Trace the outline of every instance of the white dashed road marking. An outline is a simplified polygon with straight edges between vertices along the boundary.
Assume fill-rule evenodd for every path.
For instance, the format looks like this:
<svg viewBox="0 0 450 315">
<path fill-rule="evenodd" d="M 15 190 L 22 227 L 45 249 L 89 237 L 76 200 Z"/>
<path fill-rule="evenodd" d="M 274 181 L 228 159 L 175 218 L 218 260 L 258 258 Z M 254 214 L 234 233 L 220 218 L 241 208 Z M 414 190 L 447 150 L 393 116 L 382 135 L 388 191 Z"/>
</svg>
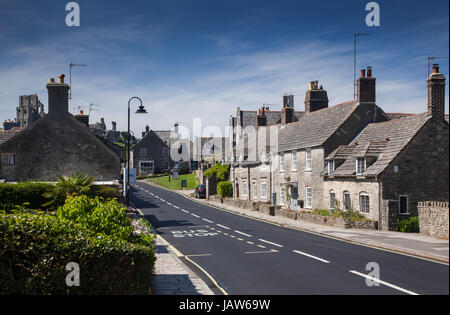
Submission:
<svg viewBox="0 0 450 315">
<path fill-rule="evenodd" d="M 349 272 L 360 276 L 375 282 L 377 282 L 384 285 L 392 288 L 405 293 L 412 295 L 420 295 L 416 293 L 402 288 L 384 281 L 380 280 L 365 274 L 353 270 L 349 271 Z"/>
<path fill-rule="evenodd" d="M 253 237 L 251 235 L 241 232 L 237 230 L 235 230 L 236 233 L 249 237 Z"/>
<path fill-rule="evenodd" d="M 259 239 L 259 241 L 273 245 L 279 247 L 283 247 L 283 245 L 282 245 L 268 241 L 263 239 Z"/>
<path fill-rule="evenodd" d="M 206 221 L 207 222 L 212 223 L 214 222 L 207 219 L 203 218 L 202 220 Z"/>
<path fill-rule="evenodd" d="M 309 257 L 320 261 L 326 263 L 330 263 L 330 262 L 321 258 L 305 253 L 297 250 L 293 250 L 293 252 Z"/>
<path fill-rule="evenodd" d="M 216 225 L 225 229 L 229 230 L 231 228 L 221 225 L 222 224 L 218 224 Z"/>
<path fill-rule="evenodd" d="M 200 218 L 198 215 L 194 214 L 191 213 L 191 215 L 195 217 Z"/>
</svg>

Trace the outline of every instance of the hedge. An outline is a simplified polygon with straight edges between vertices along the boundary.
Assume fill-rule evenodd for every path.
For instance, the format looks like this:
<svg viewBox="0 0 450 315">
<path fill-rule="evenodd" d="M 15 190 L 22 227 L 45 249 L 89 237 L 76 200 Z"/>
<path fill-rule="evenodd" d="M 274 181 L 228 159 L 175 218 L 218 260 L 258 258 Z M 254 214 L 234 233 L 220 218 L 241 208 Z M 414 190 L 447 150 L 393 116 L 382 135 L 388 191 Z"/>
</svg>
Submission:
<svg viewBox="0 0 450 315">
<path fill-rule="evenodd" d="M 399 232 L 418 233 L 420 232 L 419 224 L 419 220 L 418 216 L 413 216 L 407 219 L 402 219 L 398 220 L 396 230 Z"/>
<path fill-rule="evenodd" d="M 42 194 L 53 186 L 52 184 L 43 183 L 25 182 L 20 182 L 22 183 L 12 184 L 6 183 L 0 184 L 0 210 L 4 210 L 8 212 L 13 209 L 17 206 L 23 205 L 25 203 L 29 203 L 28 208 L 35 209 L 39 209 L 46 210 L 47 208 L 41 205 L 49 200 L 42 196 Z"/>
<path fill-rule="evenodd" d="M 154 246 L 130 243 L 118 237 L 94 232 L 78 224 L 49 215 L 40 215 L 20 213 L 0 215 L 0 233 L 3 239 L 0 243 L 0 294 L 54 294 L 58 295 L 67 294 L 147 294 L 153 274 L 154 262 Z M 66 277 L 69 272 L 65 269 L 68 262 L 77 262 L 80 267 L 80 287 L 66 287 Z"/>
<path fill-rule="evenodd" d="M 229 181 L 222 181 L 224 182 L 219 182 L 217 185 L 217 192 L 219 196 L 223 198 L 226 197 L 232 197 L 233 195 L 233 190 L 232 183 Z"/>
<path fill-rule="evenodd" d="M 117 187 L 106 186 L 100 185 L 92 185 L 88 194 L 88 196 L 93 197 L 101 197 L 105 199 L 110 199 L 115 198 L 119 200 L 120 200 L 121 196 L 121 195 Z"/>
</svg>

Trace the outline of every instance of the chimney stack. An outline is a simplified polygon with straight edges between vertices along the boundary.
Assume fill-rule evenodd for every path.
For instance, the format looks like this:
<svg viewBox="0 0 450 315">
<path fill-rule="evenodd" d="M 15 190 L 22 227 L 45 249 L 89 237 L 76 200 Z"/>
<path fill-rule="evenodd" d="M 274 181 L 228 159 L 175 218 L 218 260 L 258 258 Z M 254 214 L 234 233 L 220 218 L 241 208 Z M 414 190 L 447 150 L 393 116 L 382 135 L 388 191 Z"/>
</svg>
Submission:
<svg viewBox="0 0 450 315">
<path fill-rule="evenodd" d="M 76 119 L 83 124 L 88 128 L 89 128 L 89 115 L 85 115 L 83 111 L 84 110 L 80 110 L 80 113 L 76 115 L 75 114 L 75 119 Z"/>
<path fill-rule="evenodd" d="M 262 126 L 266 126 L 267 124 L 267 118 L 265 114 L 265 107 L 263 106 L 258 110 L 257 115 L 257 127 Z"/>
<path fill-rule="evenodd" d="M 112 130 L 115 131 L 116 131 L 116 122 L 114 121 L 110 122 L 112 123 Z"/>
<path fill-rule="evenodd" d="M 357 99 L 358 103 L 368 102 L 371 103 L 375 103 L 376 99 L 376 91 L 375 86 L 376 79 L 372 75 L 372 68 L 367 66 L 367 77 L 366 74 L 366 69 L 361 69 L 361 75 L 357 82 Z"/>
<path fill-rule="evenodd" d="M 58 82 L 56 83 L 54 78 L 50 78 L 50 82 L 46 85 L 48 92 L 48 113 L 49 117 L 59 117 L 64 114 L 68 113 L 68 92 L 70 88 L 68 84 L 64 83 L 64 77 L 66 77 L 62 74 L 58 76 Z"/>
<path fill-rule="evenodd" d="M 294 110 L 293 108 L 287 106 L 283 106 L 282 110 L 281 111 L 281 124 L 284 125 L 293 122 Z"/>
<path fill-rule="evenodd" d="M 289 107 L 294 108 L 294 95 L 290 95 L 284 94 L 283 97 L 283 106 L 285 106 Z"/>
<path fill-rule="evenodd" d="M 309 84 L 309 88 L 306 93 L 304 104 L 305 104 L 305 111 L 306 113 L 311 112 L 322 109 L 328 107 L 328 100 L 327 91 L 323 89 L 321 85 L 319 89 L 319 86 L 318 81 L 311 81 Z"/>
<path fill-rule="evenodd" d="M 149 125 L 146 125 L 145 130 L 146 135 L 148 133 L 150 129 L 149 130 Z"/>
<path fill-rule="evenodd" d="M 433 64 L 432 72 L 427 80 L 428 96 L 428 102 L 427 111 L 429 115 L 431 115 L 433 121 L 443 121 L 445 118 L 445 76 L 439 72 L 439 64 Z"/>
</svg>

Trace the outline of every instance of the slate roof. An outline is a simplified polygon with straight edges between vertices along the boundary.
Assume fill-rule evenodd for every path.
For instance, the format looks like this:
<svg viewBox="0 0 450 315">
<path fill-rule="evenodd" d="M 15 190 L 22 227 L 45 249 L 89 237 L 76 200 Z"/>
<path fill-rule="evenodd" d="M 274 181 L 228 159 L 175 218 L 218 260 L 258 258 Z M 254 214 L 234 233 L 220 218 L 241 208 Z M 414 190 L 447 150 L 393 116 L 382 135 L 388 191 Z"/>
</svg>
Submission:
<svg viewBox="0 0 450 315">
<path fill-rule="evenodd" d="M 169 140 L 171 135 L 171 131 L 169 130 L 167 131 L 153 131 L 162 141 L 168 145 L 169 145 Z"/>
<path fill-rule="evenodd" d="M 358 106 L 358 103 L 355 99 L 341 104 L 319 110 L 304 114 L 297 122 L 288 124 L 284 127 L 280 128 L 279 133 L 279 151 L 281 152 L 305 148 L 322 145 L 333 133 L 335 133 L 342 124 Z"/>
<path fill-rule="evenodd" d="M 4 131 L 0 131 L 0 145 L 8 140 L 14 136 L 19 133 L 23 130 L 23 128 L 21 129 L 12 130 Z"/>
<path fill-rule="evenodd" d="M 344 146 L 346 150 L 346 161 L 336 169 L 333 174 L 335 176 L 351 176 L 356 174 L 356 157 L 371 157 L 377 159 L 370 165 L 368 165 L 366 170 L 361 176 L 374 176 L 380 174 L 403 149 L 424 125 L 428 120 L 429 116 L 425 113 L 405 117 L 400 119 L 370 124 L 353 140 L 349 146 Z M 340 148 L 339 148 L 325 159 L 332 159 L 336 157 Z"/>
</svg>

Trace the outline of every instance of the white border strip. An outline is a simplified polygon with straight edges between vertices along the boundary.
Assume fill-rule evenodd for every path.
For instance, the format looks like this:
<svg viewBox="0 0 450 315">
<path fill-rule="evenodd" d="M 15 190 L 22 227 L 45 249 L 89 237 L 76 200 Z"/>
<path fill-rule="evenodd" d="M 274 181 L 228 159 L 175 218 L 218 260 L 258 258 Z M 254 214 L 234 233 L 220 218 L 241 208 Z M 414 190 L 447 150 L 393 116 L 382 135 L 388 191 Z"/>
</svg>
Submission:
<svg viewBox="0 0 450 315">
<path fill-rule="evenodd" d="M 365 274 L 352 270 L 349 271 L 349 272 L 360 276 L 365 278 L 379 283 L 397 290 L 408 294 L 411 295 L 419 295 L 419 294 L 402 288 L 384 281 L 380 280 Z"/>
</svg>

